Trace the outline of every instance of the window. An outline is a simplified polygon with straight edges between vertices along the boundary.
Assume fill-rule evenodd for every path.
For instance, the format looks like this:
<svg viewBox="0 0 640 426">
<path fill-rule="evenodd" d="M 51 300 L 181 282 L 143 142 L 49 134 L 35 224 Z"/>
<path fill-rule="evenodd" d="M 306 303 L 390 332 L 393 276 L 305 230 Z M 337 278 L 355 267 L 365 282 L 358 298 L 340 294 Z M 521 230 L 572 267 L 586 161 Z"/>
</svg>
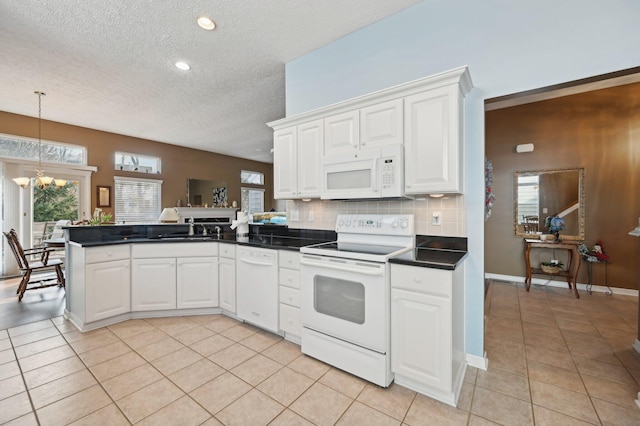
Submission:
<svg viewBox="0 0 640 426">
<path fill-rule="evenodd" d="M 148 156 L 136 154 L 120 152 L 115 152 L 115 170 L 129 171 L 143 173 L 159 174 L 161 171 L 161 159 L 158 157 Z"/>
<path fill-rule="evenodd" d="M 521 217 L 517 218 L 520 224 L 525 216 L 538 216 L 539 212 L 539 176 L 518 176 L 518 213 Z"/>
<path fill-rule="evenodd" d="M 87 152 L 85 147 L 43 140 L 41 150 L 37 139 L 0 134 L 0 157 L 27 159 L 37 161 L 41 155 L 42 162 L 81 165 L 87 165 Z"/>
<path fill-rule="evenodd" d="M 241 183 L 248 184 L 260 185 L 264 185 L 264 174 L 259 172 L 250 171 L 242 170 L 241 173 Z"/>
<path fill-rule="evenodd" d="M 136 222 L 157 222 L 161 211 L 161 197 L 162 181 L 149 179 L 127 178 L 115 176 L 115 221 L 127 223 Z"/>
<path fill-rule="evenodd" d="M 241 210 L 250 214 L 264 211 L 264 189 L 242 188 L 241 190 Z"/>
</svg>

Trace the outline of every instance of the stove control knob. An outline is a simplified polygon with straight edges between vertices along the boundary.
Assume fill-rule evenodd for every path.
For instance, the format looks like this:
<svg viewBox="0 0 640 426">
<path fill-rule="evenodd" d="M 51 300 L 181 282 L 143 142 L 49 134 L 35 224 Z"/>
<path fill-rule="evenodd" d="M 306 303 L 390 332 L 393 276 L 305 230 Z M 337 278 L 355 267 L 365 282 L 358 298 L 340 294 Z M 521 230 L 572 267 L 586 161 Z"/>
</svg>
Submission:
<svg viewBox="0 0 640 426">
<path fill-rule="evenodd" d="M 407 220 L 403 220 L 401 224 L 401 227 L 404 229 L 408 227 L 408 222 Z"/>
<path fill-rule="evenodd" d="M 394 228 L 394 229 L 398 227 L 398 220 L 394 220 L 392 224 L 392 228 Z"/>
<path fill-rule="evenodd" d="M 339 226 L 342 226 L 344 223 L 344 221 L 342 220 L 339 221 Z"/>
<path fill-rule="evenodd" d="M 349 220 L 347 220 L 345 224 L 347 225 L 345 226 L 350 226 L 351 225 L 351 221 Z"/>
</svg>

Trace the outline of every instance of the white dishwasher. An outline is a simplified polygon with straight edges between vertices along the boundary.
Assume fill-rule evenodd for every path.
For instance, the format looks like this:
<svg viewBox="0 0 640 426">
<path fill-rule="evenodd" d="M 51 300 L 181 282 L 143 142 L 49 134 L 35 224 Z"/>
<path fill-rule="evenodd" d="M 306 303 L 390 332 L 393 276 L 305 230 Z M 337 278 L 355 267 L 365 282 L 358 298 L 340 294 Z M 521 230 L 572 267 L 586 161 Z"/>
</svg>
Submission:
<svg viewBox="0 0 640 426">
<path fill-rule="evenodd" d="M 257 248 L 244 246 L 238 246 L 236 257 L 236 266 L 237 316 L 244 320 L 271 331 L 278 332 L 278 254 L 277 250 Z"/>
</svg>

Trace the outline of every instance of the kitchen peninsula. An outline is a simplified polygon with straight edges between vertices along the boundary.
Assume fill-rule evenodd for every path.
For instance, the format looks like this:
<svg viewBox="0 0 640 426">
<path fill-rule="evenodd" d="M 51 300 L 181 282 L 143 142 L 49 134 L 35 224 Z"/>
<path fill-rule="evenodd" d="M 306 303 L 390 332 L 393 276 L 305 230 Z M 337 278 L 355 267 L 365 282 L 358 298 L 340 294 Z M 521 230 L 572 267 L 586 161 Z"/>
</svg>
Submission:
<svg viewBox="0 0 640 426">
<path fill-rule="evenodd" d="M 297 344 L 301 344 L 302 328 L 300 247 L 335 241 L 336 233 L 332 231 L 295 229 L 279 226 L 251 226 L 249 237 L 240 239 L 232 231 L 204 235 L 197 234 L 189 236 L 189 224 L 124 225 L 66 228 L 67 252 L 67 279 L 65 316 L 81 331 L 92 330 L 129 319 L 210 314 L 219 313 L 260 326 L 262 317 L 277 318 L 262 326 Z M 408 256 L 390 260 L 391 299 L 389 309 L 391 313 L 391 340 L 390 353 L 394 354 L 391 369 L 397 383 L 454 406 L 457 402 L 466 367 L 464 341 L 464 299 L 463 288 L 464 260 L 467 255 L 466 238 L 418 236 L 415 248 Z M 240 309 L 248 289 L 243 287 L 240 270 L 262 267 L 268 258 L 273 272 L 250 280 L 256 291 L 250 292 L 251 309 Z M 263 315 L 261 308 L 265 303 L 269 312 Z M 255 253 L 255 258 L 247 257 L 249 252 Z M 241 263 L 243 257 L 250 262 Z"/>
</svg>

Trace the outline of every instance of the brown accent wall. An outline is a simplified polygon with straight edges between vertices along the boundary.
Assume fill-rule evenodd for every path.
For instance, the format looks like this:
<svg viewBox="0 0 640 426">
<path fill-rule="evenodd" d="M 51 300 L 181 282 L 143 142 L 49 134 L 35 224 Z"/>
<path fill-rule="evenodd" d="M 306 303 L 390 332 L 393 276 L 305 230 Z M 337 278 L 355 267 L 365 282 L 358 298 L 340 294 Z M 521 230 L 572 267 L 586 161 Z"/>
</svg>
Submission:
<svg viewBox="0 0 640 426">
<path fill-rule="evenodd" d="M 513 172 L 519 171 L 585 167 L 586 220 L 585 235 L 587 245 L 592 246 L 597 239 L 602 239 L 606 252 L 611 256 L 608 281 L 611 286 L 633 289 L 638 288 L 639 250 L 637 239 L 626 234 L 637 225 L 640 214 L 640 84 L 636 83 L 492 111 L 486 111 L 486 156 L 492 161 L 494 173 L 493 190 L 497 197 L 492 214 L 485 226 L 485 272 L 523 277 L 525 273 L 522 238 L 513 236 Z M 515 154 L 515 145 L 532 142 L 536 149 L 531 153 Z M 593 284 L 603 285 L 604 281 L 604 267 L 595 265 Z M 582 267 L 578 282 L 587 283 L 586 267 Z"/>
<path fill-rule="evenodd" d="M 244 169 L 265 173 L 265 186 L 254 186 L 265 189 L 265 210 L 275 207 L 273 196 L 273 169 L 272 164 L 249 160 L 137 138 L 81 127 L 43 120 L 42 125 L 42 139 L 78 145 L 87 147 L 89 165 L 97 166 L 98 170 L 92 176 L 91 200 L 92 212 L 96 205 L 95 195 L 97 185 L 114 187 L 114 176 L 162 179 L 162 207 L 175 206 L 179 198 L 186 205 L 187 178 L 193 178 L 227 182 L 229 204 L 235 200 L 240 207 L 241 197 L 240 171 Z M 118 151 L 161 157 L 162 161 L 162 173 L 152 175 L 114 170 L 114 155 Z M 0 111 L 0 133 L 37 138 L 37 119 Z M 114 211 L 104 207 L 103 211 Z M 241 185 L 249 187 L 253 185 Z"/>
</svg>

